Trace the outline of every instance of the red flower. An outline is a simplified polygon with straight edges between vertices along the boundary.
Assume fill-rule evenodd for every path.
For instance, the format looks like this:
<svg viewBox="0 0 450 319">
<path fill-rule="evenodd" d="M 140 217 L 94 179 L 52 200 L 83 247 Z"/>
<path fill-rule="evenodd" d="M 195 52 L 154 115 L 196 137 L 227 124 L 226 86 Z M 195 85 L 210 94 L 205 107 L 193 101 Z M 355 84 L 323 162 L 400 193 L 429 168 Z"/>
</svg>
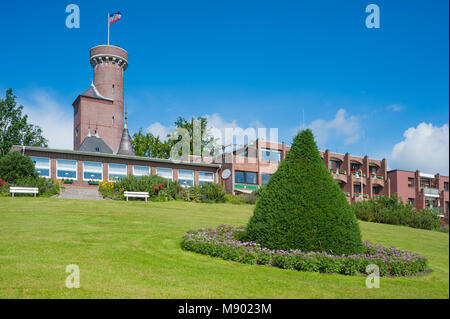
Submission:
<svg viewBox="0 0 450 319">
<path fill-rule="evenodd" d="M 164 187 L 160 184 L 157 186 L 160 188 Z"/>
<path fill-rule="evenodd" d="M 156 191 L 159 189 L 156 187 L 153 189 Z"/>
</svg>

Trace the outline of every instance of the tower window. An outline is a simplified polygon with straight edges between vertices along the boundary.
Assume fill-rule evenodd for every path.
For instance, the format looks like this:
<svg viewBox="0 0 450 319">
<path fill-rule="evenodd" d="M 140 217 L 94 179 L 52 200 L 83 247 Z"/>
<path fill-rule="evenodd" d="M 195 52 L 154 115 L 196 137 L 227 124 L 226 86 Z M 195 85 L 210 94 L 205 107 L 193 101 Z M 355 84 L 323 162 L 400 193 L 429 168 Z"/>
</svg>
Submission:
<svg viewBox="0 0 450 319">
<path fill-rule="evenodd" d="M 113 83 L 112 88 L 112 93 L 114 93 L 115 85 Z"/>
</svg>

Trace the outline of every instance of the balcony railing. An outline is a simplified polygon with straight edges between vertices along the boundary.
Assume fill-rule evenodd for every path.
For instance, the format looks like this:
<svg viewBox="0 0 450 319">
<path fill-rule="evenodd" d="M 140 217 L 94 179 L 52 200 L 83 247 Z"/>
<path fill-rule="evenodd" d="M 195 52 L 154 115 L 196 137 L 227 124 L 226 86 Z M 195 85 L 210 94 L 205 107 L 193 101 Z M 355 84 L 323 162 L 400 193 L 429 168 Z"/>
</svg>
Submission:
<svg viewBox="0 0 450 319">
<path fill-rule="evenodd" d="M 341 175 L 345 175 L 348 173 L 344 170 L 338 169 L 330 169 L 330 171 L 332 174 Z"/>
<path fill-rule="evenodd" d="M 437 188 L 426 187 L 422 187 L 423 191 L 424 189 L 424 193 L 427 197 L 427 195 L 435 196 L 439 196 L 439 189 Z"/>
<path fill-rule="evenodd" d="M 371 173 L 370 176 L 371 178 L 378 179 L 382 179 L 383 181 L 384 177 L 383 175 L 379 175 Z"/>
</svg>

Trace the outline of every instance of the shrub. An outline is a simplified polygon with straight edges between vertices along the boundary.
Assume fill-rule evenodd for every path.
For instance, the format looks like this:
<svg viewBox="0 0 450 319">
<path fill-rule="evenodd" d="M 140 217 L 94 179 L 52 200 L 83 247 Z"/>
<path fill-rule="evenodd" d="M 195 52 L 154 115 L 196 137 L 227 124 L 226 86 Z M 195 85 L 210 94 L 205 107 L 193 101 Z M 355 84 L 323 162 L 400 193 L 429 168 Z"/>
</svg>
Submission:
<svg viewBox="0 0 450 319">
<path fill-rule="evenodd" d="M 42 177 L 35 177 L 30 176 L 26 177 L 23 177 L 17 180 L 16 182 L 11 184 L 11 186 L 34 187 L 39 189 L 39 196 L 49 197 L 54 195 L 59 194 L 60 190 L 59 183 L 51 179 L 47 179 Z"/>
<path fill-rule="evenodd" d="M 382 197 L 377 200 L 370 199 L 366 201 L 354 202 L 350 206 L 358 219 L 365 221 L 388 224 L 409 226 L 410 227 L 431 230 L 440 230 L 441 228 L 439 215 L 433 210 L 427 209 L 419 210 L 415 210 L 412 205 L 403 203 L 398 197 L 396 193 L 394 193 L 391 198 L 387 197 Z"/>
<path fill-rule="evenodd" d="M 202 199 L 203 203 L 204 202 L 225 203 L 226 199 L 225 197 L 226 193 L 221 184 L 206 183 L 201 185 Z"/>
<path fill-rule="evenodd" d="M 261 192 L 260 198 L 257 202 L 253 215 L 250 220 L 244 237 L 244 241 L 252 241 L 270 249 L 280 249 L 284 250 L 297 249 L 304 251 L 323 251 L 337 255 L 361 253 L 363 248 L 358 222 L 349 205 L 344 194 L 339 187 L 322 161 L 311 130 L 304 130 L 295 137 L 293 144 L 285 159 L 280 164 L 278 169 L 271 177 L 268 183 Z"/>
<path fill-rule="evenodd" d="M 427 259 L 415 253 L 391 247 L 384 247 L 379 244 L 363 243 L 362 254 L 342 255 L 331 255 L 324 252 L 304 252 L 300 250 L 273 250 L 263 247 L 257 243 L 239 241 L 244 232 L 244 228 L 234 228 L 230 226 L 221 225 L 214 229 L 201 229 L 187 232 L 183 237 L 181 244 L 183 249 L 211 256 L 248 264 L 257 264 L 301 271 L 328 273 L 338 273 L 348 275 L 366 274 L 366 268 L 370 263 L 379 266 L 381 276 L 404 276 L 415 275 L 427 270 Z"/>
<path fill-rule="evenodd" d="M 24 156 L 18 151 L 13 151 L 0 158 L 0 177 L 4 182 L 13 183 L 22 178 L 27 177 L 36 177 L 38 176 L 35 172 L 34 164 L 30 157 Z"/>
</svg>

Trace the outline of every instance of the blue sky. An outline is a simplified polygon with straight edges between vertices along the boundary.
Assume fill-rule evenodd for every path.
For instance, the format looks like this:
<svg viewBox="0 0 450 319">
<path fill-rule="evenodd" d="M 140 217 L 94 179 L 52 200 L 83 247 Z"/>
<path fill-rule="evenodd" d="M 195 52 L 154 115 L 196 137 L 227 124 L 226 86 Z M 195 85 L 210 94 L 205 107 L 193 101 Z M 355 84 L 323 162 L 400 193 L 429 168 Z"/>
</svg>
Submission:
<svg viewBox="0 0 450 319">
<path fill-rule="evenodd" d="M 2 69 L 0 79 L 0 89 L 13 88 L 33 121 L 42 126 L 50 141 L 50 146 L 71 148 L 72 101 L 89 86 L 93 75 L 89 60 L 89 48 L 107 41 L 107 13 L 120 11 L 123 19 L 111 26 L 111 43 L 125 48 L 129 53 L 129 67 L 125 74 L 125 102 L 128 106 L 130 131 L 135 132 L 141 127 L 156 132 L 167 130 L 178 116 L 208 116 L 213 124 L 221 128 L 225 126 L 279 128 L 279 141 L 290 142 L 302 123 L 302 109 L 305 116 L 305 124 L 313 129 L 321 149 L 388 159 L 390 168 L 419 169 L 448 174 L 449 62 L 448 1 L 241 1 L 109 1 L 40 1 L 23 4 L 11 1 L 2 3 L 2 17 L 0 21 Z M 69 29 L 65 27 L 66 7 L 70 2 L 80 6 L 80 29 Z M 365 27 L 366 5 L 374 3 L 380 7 L 380 29 L 369 29 Z"/>
</svg>

